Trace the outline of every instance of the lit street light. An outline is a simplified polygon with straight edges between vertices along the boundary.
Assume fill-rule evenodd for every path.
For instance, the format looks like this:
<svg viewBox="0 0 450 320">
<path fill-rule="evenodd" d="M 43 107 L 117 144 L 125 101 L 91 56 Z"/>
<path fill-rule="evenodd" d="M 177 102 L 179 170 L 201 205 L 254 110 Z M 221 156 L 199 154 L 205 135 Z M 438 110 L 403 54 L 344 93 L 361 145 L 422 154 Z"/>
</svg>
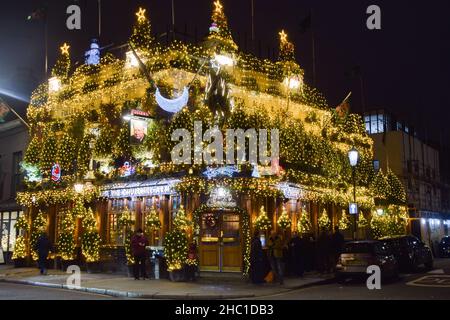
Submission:
<svg viewBox="0 0 450 320">
<path fill-rule="evenodd" d="M 350 164 L 352 168 L 353 191 L 353 203 L 356 207 L 356 212 L 354 212 L 353 216 L 353 240 L 356 240 L 357 227 L 356 226 L 356 221 L 358 213 L 356 199 L 356 167 L 358 163 L 359 158 L 359 154 L 357 150 L 353 147 L 348 153 L 348 156 Z"/>
</svg>

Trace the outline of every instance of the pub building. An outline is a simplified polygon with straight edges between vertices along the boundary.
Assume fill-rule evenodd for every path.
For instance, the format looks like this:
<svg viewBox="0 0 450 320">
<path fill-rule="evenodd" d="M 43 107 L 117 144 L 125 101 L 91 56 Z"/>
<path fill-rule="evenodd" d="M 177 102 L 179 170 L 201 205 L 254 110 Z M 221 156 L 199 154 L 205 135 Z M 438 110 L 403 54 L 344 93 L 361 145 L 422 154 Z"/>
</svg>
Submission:
<svg viewBox="0 0 450 320">
<path fill-rule="evenodd" d="M 348 162 L 348 151 L 355 147 L 359 153 L 359 162 L 356 168 L 356 198 L 361 216 L 368 215 L 374 207 L 374 196 L 369 187 L 372 177 L 372 140 L 368 137 L 358 116 L 351 114 L 342 105 L 337 109 L 328 107 L 322 95 L 303 81 L 303 71 L 295 61 L 294 48 L 284 31 L 280 32 L 280 57 L 277 61 L 263 60 L 240 51 L 231 37 L 222 5 L 217 1 L 213 5 L 212 24 L 207 39 L 217 44 L 211 48 L 176 41 L 165 46 L 157 43 L 151 35 L 150 22 L 145 9 L 139 9 L 127 52 L 120 58 L 108 53 L 98 61 L 87 59 L 85 64 L 71 71 L 70 48 L 66 43 L 48 81 L 34 91 L 28 111 L 28 118 L 32 124 L 31 139 L 24 161 L 40 169 L 40 178 L 27 183 L 28 189 L 17 196 L 18 201 L 24 208 L 28 226 L 24 226 L 25 236 L 22 258 L 30 259 L 32 234 L 37 227 L 36 216 L 41 215 L 45 220 L 44 227 L 53 242 L 58 244 L 63 234 L 73 236 L 76 255 L 70 259 L 82 264 L 88 260 L 83 252 L 83 233 L 97 231 L 100 237 L 98 260 L 103 269 L 124 270 L 127 264 L 126 251 L 127 239 L 132 233 L 125 233 L 121 220 L 125 211 L 131 214 L 130 232 L 142 228 L 150 240 L 152 249 L 164 251 L 165 235 L 174 229 L 173 221 L 182 209 L 194 224 L 187 232 L 189 240 L 198 242 L 200 271 L 248 272 L 251 235 L 258 229 L 264 244 L 271 230 L 281 231 L 287 241 L 295 231 L 318 238 L 320 224 L 331 231 L 348 212 L 349 203 L 353 201 L 352 169 Z M 170 161 L 170 153 L 178 142 L 170 141 L 174 129 L 192 128 L 192 119 L 202 121 L 204 129 L 213 123 L 223 129 L 230 128 L 258 129 L 280 127 L 280 157 L 268 165 L 249 165 L 247 153 L 244 164 L 176 165 Z M 76 216 L 80 201 L 82 210 L 91 209 L 96 223 L 88 225 L 82 215 Z M 151 212 L 156 212 L 161 225 L 149 231 L 146 222 Z M 257 220 L 263 210 L 267 213 L 271 228 L 257 228 Z M 73 212 L 74 225 L 73 230 L 64 224 L 68 212 Z M 279 220 L 283 212 L 290 223 L 281 228 Z M 350 226 L 343 232 L 347 238 L 353 237 Z M 365 230 L 359 230 L 359 237 L 365 237 Z M 57 249 L 55 260 L 62 259 Z"/>
</svg>

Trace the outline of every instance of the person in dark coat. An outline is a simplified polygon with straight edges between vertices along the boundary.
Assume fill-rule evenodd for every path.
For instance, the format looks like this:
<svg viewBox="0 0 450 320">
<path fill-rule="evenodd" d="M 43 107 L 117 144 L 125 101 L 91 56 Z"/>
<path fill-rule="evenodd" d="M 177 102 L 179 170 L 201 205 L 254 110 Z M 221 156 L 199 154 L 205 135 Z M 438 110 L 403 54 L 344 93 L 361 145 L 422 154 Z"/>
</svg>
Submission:
<svg viewBox="0 0 450 320">
<path fill-rule="evenodd" d="M 195 281 L 196 279 L 197 264 L 198 258 L 197 247 L 195 243 L 191 243 L 189 246 L 188 250 L 187 259 L 191 262 L 187 264 L 186 269 L 186 280 L 189 281 Z"/>
<path fill-rule="evenodd" d="M 328 230 L 322 230 L 319 236 L 317 243 L 317 249 L 318 267 L 318 271 L 321 273 L 328 273 L 331 271 L 330 260 L 330 256 L 332 251 L 331 244 L 331 238 L 328 233 Z"/>
<path fill-rule="evenodd" d="M 132 238 L 131 243 L 132 251 L 134 259 L 133 273 L 134 273 L 135 280 L 139 280 L 141 275 L 144 279 L 148 279 L 148 276 L 146 272 L 145 259 L 146 261 L 146 248 L 149 244 L 148 239 L 144 235 L 142 229 L 138 229 L 135 234 Z"/>
<path fill-rule="evenodd" d="M 297 232 L 295 232 L 292 238 L 289 243 L 289 256 L 290 264 L 289 262 L 290 267 L 289 269 L 291 274 L 297 276 L 303 276 L 304 270 L 304 247 L 302 247 L 302 242 L 300 238 L 299 237 Z"/>
<path fill-rule="evenodd" d="M 47 275 L 47 259 L 50 251 L 54 250 L 53 249 L 52 245 L 46 233 L 44 231 L 38 238 L 35 244 L 34 249 L 37 253 L 38 255 L 38 266 L 40 270 L 40 274 L 43 275 Z"/>
<path fill-rule="evenodd" d="M 335 231 L 332 236 L 331 240 L 332 244 L 332 251 L 333 249 L 332 256 L 332 268 L 334 269 L 336 265 L 340 255 L 342 252 L 344 245 L 345 241 L 344 236 L 340 233 L 339 228 L 340 227 L 335 227 Z"/>
<path fill-rule="evenodd" d="M 264 283 L 264 254 L 258 232 L 255 232 L 254 236 L 253 236 L 251 244 L 250 259 L 250 276 L 252 283 L 258 284 L 260 283 Z"/>
</svg>

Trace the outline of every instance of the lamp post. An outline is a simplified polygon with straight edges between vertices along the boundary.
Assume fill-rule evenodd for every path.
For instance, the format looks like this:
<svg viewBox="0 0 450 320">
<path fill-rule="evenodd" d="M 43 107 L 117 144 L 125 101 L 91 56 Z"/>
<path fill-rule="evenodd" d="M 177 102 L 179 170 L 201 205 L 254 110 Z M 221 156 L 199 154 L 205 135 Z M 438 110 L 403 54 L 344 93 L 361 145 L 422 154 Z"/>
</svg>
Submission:
<svg viewBox="0 0 450 320">
<path fill-rule="evenodd" d="M 353 191 L 353 202 L 356 206 L 357 209 L 356 198 L 356 167 L 358 163 L 359 158 L 359 154 L 357 150 L 353 147 L 348 153 L 348 156 L 350 164 L 352 168 Z M 356 211 L 356 212 L 353 216 L 353 240 L 356 240 L 356 235 L 357 231 L 356 222 L 358 211 Z"/>
</svg>

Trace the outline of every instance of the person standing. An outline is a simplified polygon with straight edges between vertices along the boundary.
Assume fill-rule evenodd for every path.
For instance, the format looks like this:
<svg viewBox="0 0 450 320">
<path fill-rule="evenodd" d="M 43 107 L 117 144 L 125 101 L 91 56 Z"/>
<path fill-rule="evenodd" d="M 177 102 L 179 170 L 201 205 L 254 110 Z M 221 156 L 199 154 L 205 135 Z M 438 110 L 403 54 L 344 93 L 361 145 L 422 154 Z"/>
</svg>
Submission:
<svg viewBox="0 0 450 320">
<path fill-rule="evenodd" d="M 251 242 L 250 261 L 250 276 L 252 283 L 258 284 L 264 282 L 264 254 L 258 232 L 255 232 Z"/>
<path fill-rule="evenodd" d="M 333 249 L 332 256 L 332 269 L 334 270 L 340 255 L 342 252 L 344 245 L 345 241 L 344 236 L 340 233 L 339 229 L 336 225 L 335 230 L 335 231 L 332 236 L 331 240 L 332 244 L 332 251 Z"/>
<path fill-rule="evenodd" d="M 317 243 L 318 266 L 319 272 L 322 273 L 327 273 L 330 271 L 330 267 L 331 239 L 329 235 L 327 230 L 322 230 L 319 236 Z"/>
<path fill-rule="evenodd" d="M 47 259 L 50 251 L 52 251 L 52 245 L 47 235 L 44 231 L 39 237 L 36 242 L 34 248 L 38 255 L 38 266 L 40 270 L 40 274 L 43 275 L 47 275 Z"/>
<path fill-rule="evenodd" d="M 142 229 L 138 229 L 133 237 L 132 236 L 131 244 L 134 261 L 133 271 L 135 280 L 139 280 L 141 275 L 144 279 L 148 279 L 148 276 L 146 272 L 146 267 L 145 263 L 146 257 L 146 248 L 149 244 L 148 239 L 144 235 Z"/>
<path fill-rule="evenodd" d="M 280 284 L 284 284 L 283 275 L 283 241 L 280 235 L 273 231 L 268 241 L 269 255 L 269 259 L 272 271 L 274 272 L 275 278 Z"/>
<path fill-rule="evenodd" d="M 299 237 L 297 232 L 295 232 L 292 238 L 289 243 L 289 249 L 290 255 L 289 253 L 290 263 L 290 272 L 294 275 L 299 276 L 303 276 L 304 270 L 304 248 L 302 248 L 302 242 L 300 238 Z"/>
<path fill-rule="evenodd" d="M 188 262 L 186 265 L 186 280 L 189 281 L 195 281 L 196 279 L 197 265 L 198 260 L 197 247 L 195 243 L 191 243 L 189 246 L 187 257 Z"/>
</svg>

